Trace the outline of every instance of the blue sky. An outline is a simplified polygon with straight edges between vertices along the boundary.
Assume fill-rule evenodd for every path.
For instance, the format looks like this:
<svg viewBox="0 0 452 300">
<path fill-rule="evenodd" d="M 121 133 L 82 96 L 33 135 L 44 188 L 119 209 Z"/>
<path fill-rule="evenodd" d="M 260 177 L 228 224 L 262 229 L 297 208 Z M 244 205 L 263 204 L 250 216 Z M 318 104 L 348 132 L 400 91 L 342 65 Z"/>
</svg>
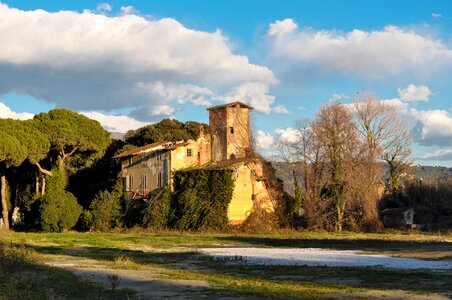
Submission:
<svg viewBox="0 0 452 300">
<path fill-rule="evenodd" d="M 256 108 L 254 115 L 257 131 L 257 139 L 262 152 L 270 154 L 277 140 L 293 138 L 294 121 L 300 118 L 313 118 L 321 105 L 335 99 L 349 104 L 358 91 L 373 91 L 382 100 L 397 106 L 410 121 L 415 139 L 414 151 L 415 163 L 452 166 L 452 5 L 449 1 L 109 1 L 0 1 L 0 117 L 28 118 L 36 113 L 58 107 L 69 107 L 98 120 L 109 130 L 124 131 L 167 117 L 208 122 L 206 107 L 234 100 L 248 102 Z"/>
</svg>

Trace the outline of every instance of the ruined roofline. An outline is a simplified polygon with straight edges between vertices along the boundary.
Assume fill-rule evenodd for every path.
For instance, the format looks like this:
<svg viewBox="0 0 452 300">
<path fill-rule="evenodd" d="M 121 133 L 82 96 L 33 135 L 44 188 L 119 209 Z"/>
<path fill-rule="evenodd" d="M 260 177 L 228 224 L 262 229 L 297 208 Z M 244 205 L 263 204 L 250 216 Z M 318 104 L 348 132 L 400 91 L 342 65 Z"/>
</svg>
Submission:
<svg viewBox="0 0 452 300">
<path fill-rule="evenodd" d="M 253 109 L 255 109 L 254 108 L 242 102 L 239 101 L 235 101 L 237 102 L 228 103 L 221 105 L 214 106 L 206 109 L 210 111 L 213 110 L 215 110 L 224 108 L 238 105 L 239 106 L 244 108 Z"/>
<path fill-rule="evenodd" d="M 185 146 L 189 144 L 189 141 L 183 141 L 171 142 L 165 141 L 163 142 L 158 142 L 140 147 L 123 152 L 117 155 L 113 156 L 113 158 L 121 158 L 139 155 L 139 154 L 150 153 L 161 150 L 173 150 L 181 146 Z"/>
</svg>

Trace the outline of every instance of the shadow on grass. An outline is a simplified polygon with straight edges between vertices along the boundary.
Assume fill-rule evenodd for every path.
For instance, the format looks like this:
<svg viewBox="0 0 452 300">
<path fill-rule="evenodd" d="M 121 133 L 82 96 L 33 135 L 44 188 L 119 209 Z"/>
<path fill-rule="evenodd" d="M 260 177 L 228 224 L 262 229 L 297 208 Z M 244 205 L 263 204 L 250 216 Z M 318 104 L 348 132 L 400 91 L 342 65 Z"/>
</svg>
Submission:
<svg viewBox="0 0 452 300">
<path fill-rule="evenodd" d="M 450 287 L 452 283 L 452 272 L 431 272 L 423 270 L 412 270 L 408 271 L 373 268 L 281 266 L 253 266 L 217 260 L 191 252 L 152 253 L 134 250 L 125 250 L 113 248 L 85 247 L 71 248 L 28 246 L 38 252 L 46 254 L 61 254 L 84 259 L 94 259 L 104 263 L 114 270 L 97 270 L 98 274 L 94 276 L 105 278 L 117 270 L 134 269 L 152 272 L 154 267 L 165 276 L 179 280 L 165 280 L 160 276 L 152 278 L 147 277 L 139 278 L 131 276 L 122 275 L 128 287 L 139 291 L 143 285 L 149 285 L 158 294 L 171 297 L 189 292 L 216 297 L 220 296 L 243 295 L 250 297 L 294 297 L 290 287 L 303 284 L 312 285 L 312 291 L 318 290 L 317 294 L 299 295 L 295 297 L 308 298 L 321 295 L 321 288 L 336 288 L 340 291 L 344 292 L 351 288 L 366 288 L 392 290 L 399 289 L 415 292 L 437 292 L 450 296 Z M 358 242 L 349 240 L 322 240 L 228 237 L 224 239 L 248 243 L 252 245 L 286 247 L 315 247 L 339 249 L 374 249 L 378 250 L 417 249 L 421 247 L 425 249 L 443 250 L 451 248 L 448 243 L 388 241 L 368 240 Z M 207 281 L 214 284 L 214 288 L 204 287 L 198 287 L 194 289 L 192 284 L 183 280 Z M 273 284 L 280 285 L 288 290 L 279 290 L 269 287 Z M 89 269 L 87 274 L 82 274 L 82 278 L 89 278 Z"/>
<path fill-rule="evenodd" d="M 324 248 L 342 250 L 359 250 L 382 251 L 406 251 L 410 250 L 417 251 L 421 250 L 428 251 L 452 251 L 452 243 L 444 242 L 401 241 L 370 239 L 361 239 L 357 240 L 347 239 L 314 239 L 282 238 L 257 237 L 237 236 L 226 236 L 224 237 L 218 237 L 219 240 L 230 242 L 237 242 L 250 245 L 274 247 L 303 248 Z"/>
</svg>

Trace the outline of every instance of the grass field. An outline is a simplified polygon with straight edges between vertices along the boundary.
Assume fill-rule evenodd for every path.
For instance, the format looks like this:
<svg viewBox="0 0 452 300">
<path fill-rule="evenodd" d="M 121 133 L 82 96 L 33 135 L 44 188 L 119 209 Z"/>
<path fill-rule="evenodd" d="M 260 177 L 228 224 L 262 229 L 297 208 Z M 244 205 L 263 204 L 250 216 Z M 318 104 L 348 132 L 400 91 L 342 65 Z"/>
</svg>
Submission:
<svg viewBox="0 0 452 300">
<path fill-rule="evenodd" d="M 278 233 L 262 235 L 163 232 L 157 233 L 138 232 L 116 233 L 45 233 L 3 232 L 0 239 L 3 243 L 0 283 L 0 299 L 48 299 L 57 298 L 80 299 L 187 298 L 302 298 L 306 299 L 319 298 L 331 299 L 340 298 L 367 298 L 390 297 L 394 299 L 447 299 L 452 297 L 452 271 L 441 271 L 417 270 L 413 271 L 373 268 L 284 266 L 253 266 L 199 255 L 196 249 L 206 247 L 287 247 L 345 249 L 357 249 L 372 253 L 381 253 L 393 256 L 437 260 L 452 260 L 452 234 L 425 234 L 405 232 L 365 233 L 340 233 L 308 232 Z M 113 290 L 115 275 L 118 279 L 118 287 Z"/>
</svg>

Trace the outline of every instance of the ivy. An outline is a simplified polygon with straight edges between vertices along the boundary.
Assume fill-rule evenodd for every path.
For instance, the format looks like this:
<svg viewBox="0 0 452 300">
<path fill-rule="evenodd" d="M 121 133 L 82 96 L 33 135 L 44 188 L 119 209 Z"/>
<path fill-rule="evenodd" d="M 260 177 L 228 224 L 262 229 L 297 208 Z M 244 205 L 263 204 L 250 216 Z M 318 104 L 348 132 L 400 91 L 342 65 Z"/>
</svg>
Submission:
<svg viewBox="0 0 452 300">
<path fill-rule="evenodd" d="M 234 181 L 232 177 L 233 171 L 228 169 L 191 169 L 175 171 L 173 179 L 174 185 L 173 207 L 170 225 L 175 228 L 182 230 L 196 230 L 215 229 L 220 230 L 226 228 L 229 222 L 227 215 L 228 207 L 231 201 L 234 187 Z"/>
</svg>

